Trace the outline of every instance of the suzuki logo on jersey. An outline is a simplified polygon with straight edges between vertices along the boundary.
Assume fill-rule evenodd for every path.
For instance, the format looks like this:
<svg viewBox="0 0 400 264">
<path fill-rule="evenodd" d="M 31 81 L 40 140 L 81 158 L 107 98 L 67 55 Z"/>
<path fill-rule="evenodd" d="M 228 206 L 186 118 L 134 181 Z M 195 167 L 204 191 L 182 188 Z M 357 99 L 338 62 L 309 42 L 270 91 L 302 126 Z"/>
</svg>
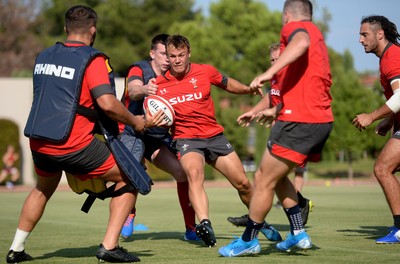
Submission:
<svg viewBox="0 0 400 264">
<path fill-rule="evenodd" d="M 280 90 L 278 89 L 271 89 L 270 92 L 271 95 L 280 96 Z"/>
<path fill-rule="evenodd" d="M 180 103 L 196 100 L 198 100 L 202 98 L 202 93 L 200 92 L 198 93 L 188 94 L 171 98 L 169 100 L 170 104 L 173 105 Z"/>
<path fill-rule="evenodd" d="M 198 88 L 197 83 L 197 79 L 193 78 L 189 81 L 191 84 L 192 84 L 194 89 Z"/>
<path fill-rule="evenodd" d="M 36 64 L 34 70 L 34 74 L 52 75 L 63 78 L 72 80 L 74 76 L 75 69 L 73 68 L 63 66 L 59 65 L 49 64 Z"/>
</svg>

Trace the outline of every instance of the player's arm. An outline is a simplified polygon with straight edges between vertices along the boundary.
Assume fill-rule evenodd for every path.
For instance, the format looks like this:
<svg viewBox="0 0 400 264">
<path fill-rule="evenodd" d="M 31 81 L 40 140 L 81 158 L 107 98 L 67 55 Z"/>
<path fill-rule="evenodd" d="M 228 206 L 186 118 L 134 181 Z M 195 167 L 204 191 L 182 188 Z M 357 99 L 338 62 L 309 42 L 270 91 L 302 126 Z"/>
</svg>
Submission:
<svg viewBox="0 0 400 264">
<path fill-rule="evenodd" d="M 388 117 L 400 111 L 400 79 L 396 79 L 391 82 L 391 86 L 393 91 L 393 95 L 388 99 L 386 103 L 379 108 L 370 113 L 365 113 L 359 114 L 353 119 L 352 123 L 361 131 L 365 129 L 375 121 L 383 118 Z"/>
<path fill-rule="evenodd" d="M 276 74 L 282 69 L 288 65 L 292 63 L 302 56 L 302 55 L 306 53 L 310 45 L 310 39 L 308 33 L 305 31 L 297 31 L 293 36 L 288 44 L 280 55 L 277 61 L 269 68 L 262 74 L 258 76 L 251 82 L 250 87 L 262 87 L 263 83 L 272 79 L 272 77 Z"/>
<path fill-rule="evenodd" d="M 148 83 L 146 85 L 144 82 L 143 71 L 139 66 L 135 66 L 131 68 L 130 69 L 127 76 L 128 90 L 129 98 L 134 101 L 137 101 L 143 99 L 143 97 L 153 94 L 155 94 L 157 90 L 157 85 L 155 85 L 154 80 L 156 79 L 150 79 Z"/>
<path fill-rule="evenodd" d="M 259 112 L 264 110 L 270 107 L 270 101 L 269 94 L 265 96 L 252 108 L 252 109 L 244 113 L 237 118 L 237 123 L 241 126 L 249 126 L 251 122 L 256 116 Z"/>
<path fill-rule="evenodd" d="M 140 132 L 144 131 L 145 127 L 145 121 L 143 115 L 134 115 L 128 111 L 128 110 L 114 95 L 109 93 L 106 93 L 96 98 L 96 102 L 105 114 L 115 121 L 123 123 L 129 125 L 136 131 Z"/>
<path fill-rule="evenodd" d="M 158 87 L 155 83 L 155 79 L 153 78 L 151 79 L 150 79 L 148 84 L 143 84 L 142 80 L 137 79 L 133 80 L 128 83 L 128 91 L 130 99 L 136 101 L 140 100 L 144 97 L 150 95 L 155 95 L 157 91 Z"/>
<path fill-rule="evenodd" d="M 226 90 L 231 93 L 238 94 L 257 94 L 261 96 L 263 96 L 262 89 L 260 88 L 253 88 L 253 89 L 246 85 L 245 85 L 238 81 L 232 78 L 227 77 Z"/>
<path fill-rule="evenodd" d="M 135 116 L 131 113 L 128 110 L 116 97 L 110 83 L 109 76 L 109 65 L 103 56 L 99 56 L 92 61 L 87 68 L 85 74 L 85 79 L 91 95 L 93 99 L 105 114 L 115 121 L 123 123 L 132 126 L 133 129 L 139 132 L 145 131 L 144 130 L 145 121 L 143 115 Z"/>
</svg>

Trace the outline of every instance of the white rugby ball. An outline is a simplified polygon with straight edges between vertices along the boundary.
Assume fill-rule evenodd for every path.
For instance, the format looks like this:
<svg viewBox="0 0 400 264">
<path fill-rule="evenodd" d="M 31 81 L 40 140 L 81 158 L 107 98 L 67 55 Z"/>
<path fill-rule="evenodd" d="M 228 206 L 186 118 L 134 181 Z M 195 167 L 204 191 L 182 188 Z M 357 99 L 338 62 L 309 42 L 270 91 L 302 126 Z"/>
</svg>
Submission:
<svg viewBox="0 0 400 264">
<path fill-rule="evenodd" d="M 156 113 L 160 110 L 162 110 L 165 114 L 164 121 L 166 121 L 165 125 L 162 126 L 167 127 L 171 127 L 175 120 L 175 113 L 173 108 L 169 102 L 165 99 L 159 96 L 155 95 L 150 95 L 145 98 L 145 99 L 143 104 L 144 112 L 150 111 L 150 115 L 154 115 Z"/>
</svg>

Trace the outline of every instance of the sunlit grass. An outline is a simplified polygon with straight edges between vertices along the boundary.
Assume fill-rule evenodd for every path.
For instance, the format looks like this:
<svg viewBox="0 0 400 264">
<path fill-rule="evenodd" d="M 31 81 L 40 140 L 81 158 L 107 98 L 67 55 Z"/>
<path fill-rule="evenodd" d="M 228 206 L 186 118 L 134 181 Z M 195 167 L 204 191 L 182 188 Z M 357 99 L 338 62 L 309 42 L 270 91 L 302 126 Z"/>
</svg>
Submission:
<svg viewBox="0 0 400 264">
<path fill-rule="evenodd" d="M 217 238 L 217 247 L 207 249 L 202 242 L 190 243 L 183 240 L 184 226 L 175 188 L 157 188 L 157 184 L 149 195 L 138 197 L 136 224 L 143 224 L 148 227 L 148 231 L 136 231 L 131 239 L 120 241 L 120 245 L 139 256 L 144 263 L 317 263 L 394 263 L 398 261 L 400 245 L 376 245 L 373 240 L 387 233 L 387 226 L 393 225 L 391 215 L 379 185 L 369 186 L 358 185 L 352 186 L 305 186 L 302 193 L 314 201 L 315 207 L 309 218 L 308 232 L 314 244 L 313 249 L 288 254 L 279 252 L 275 248 L 274 243 L 268 241 L 260 234 L 262 250 L 260 255 L 255 257 L 223 258 L 218 255 L 218 248 L 229 243 L 232 238 L 242 234 L 243 228 L 237 228 L 226 221 L 227 216 L 238 216 L 246 213 L 246 209 L 240 202 L 236 192 L 233 188 L 214 188 L 210 186 L 207 190 L 210 201 L 210 216 Z M 32 263 L 97 263 L 95 253 L 104 233 L 108 215 L 108 201 L 96 201 L 88 214 L 81 212 L 80 208 L 87 195 L 77 195 L 69 191 L 55 192 L 41 221 L 26 243 L 26 251 L 36 259 Z M 0 257 L 4 258 L 12 242 L 22 204 L 27 194 L 26 192 L 0 192 L 0 206 L 2 212 L 0 216 Z M 282 210 L 273 207 L 266 220 L 275 226 L 284 237 L 289 228 L 286 217 Z"/>
</svg>

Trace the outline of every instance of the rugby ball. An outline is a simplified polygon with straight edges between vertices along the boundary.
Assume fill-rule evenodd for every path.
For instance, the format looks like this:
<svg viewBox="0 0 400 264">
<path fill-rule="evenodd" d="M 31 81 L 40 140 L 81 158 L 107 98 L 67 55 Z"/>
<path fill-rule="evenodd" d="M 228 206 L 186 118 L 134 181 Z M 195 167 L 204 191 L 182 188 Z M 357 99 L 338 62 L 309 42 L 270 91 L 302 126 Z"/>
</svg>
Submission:
<svg viewBox="0 0 400 264">
<path fill-rule="evenodd" d="M 143 104 L 144 112 L 150 111 L 151 116 L 158 112 L 160 110 L 162 110 L 165 114 L 164 121 L 166 121 L 165 125 L 162 126 L 167 127 L 171 127 L 175 120 L 175 113 L 173 108 L 169 102 L 165 99 L 159 96 L 155 95 L 151 95 L 146 97 Z"/>
</svg>

